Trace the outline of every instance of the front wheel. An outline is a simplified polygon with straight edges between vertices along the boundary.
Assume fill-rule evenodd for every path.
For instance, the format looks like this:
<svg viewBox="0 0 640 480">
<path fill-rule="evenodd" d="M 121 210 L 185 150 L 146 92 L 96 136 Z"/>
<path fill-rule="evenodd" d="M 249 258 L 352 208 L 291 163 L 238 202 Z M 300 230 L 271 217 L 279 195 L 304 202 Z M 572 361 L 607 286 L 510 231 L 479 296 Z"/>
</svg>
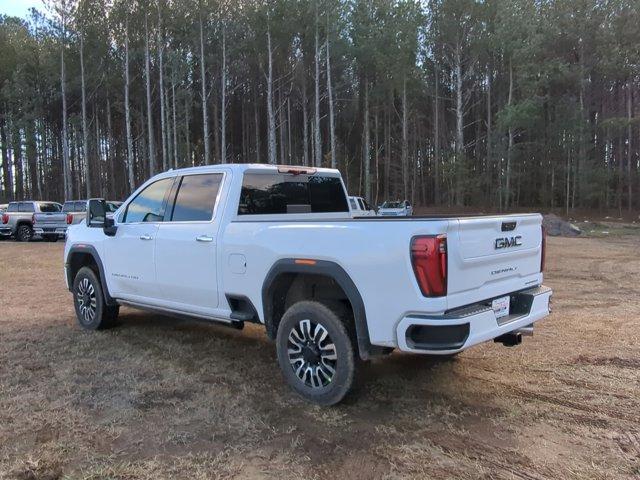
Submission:
<svg viewBox="0 0 640 480">
<path fill-rule="evenodd" d="M 353 382 L 355 370 L 354 352 L 351 340 L 345 324 L 346 318 L 342 319 L 332 310 L 319 302 L 309 301 L 302 301 L 293 305 L 285 312 L 278 327 L 277 340 L 277 348 L 278 360 L 285 379 L 291 388 L 306 400 L 313 403 L 326 406 L 335 404 L 341 401 L 351 388 Z"/>
<path fill-rule="evenodd" d="M 78 322 L 83 328 L 91 330 L 96 330 L 108 328 L 114 325 L 118 315 L 119 306 L 110 306 L 105 303 L 104 296 L 100 282 L 94 271 L 88 267 L 82 267 L 75 276 L 73 287 L 74 303 L 75 310 Z"/>
</svg>

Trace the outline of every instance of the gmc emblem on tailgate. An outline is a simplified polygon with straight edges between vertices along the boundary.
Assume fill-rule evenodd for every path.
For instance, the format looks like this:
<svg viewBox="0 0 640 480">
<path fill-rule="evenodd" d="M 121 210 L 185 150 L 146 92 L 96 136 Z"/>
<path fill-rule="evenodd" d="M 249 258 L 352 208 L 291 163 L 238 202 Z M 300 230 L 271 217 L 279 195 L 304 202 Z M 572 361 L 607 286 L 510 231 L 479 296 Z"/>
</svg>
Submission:
<svg viewBox="0 0 640 480">
<path fill-rule="evenodd" d="M 519 236 L 510 237 L 496 238 L 494 245 L 495 249 L 501 249 L 514 247 L 522 245 L 521 240 L 522 237 L 518 235 Z"/>
</svg>

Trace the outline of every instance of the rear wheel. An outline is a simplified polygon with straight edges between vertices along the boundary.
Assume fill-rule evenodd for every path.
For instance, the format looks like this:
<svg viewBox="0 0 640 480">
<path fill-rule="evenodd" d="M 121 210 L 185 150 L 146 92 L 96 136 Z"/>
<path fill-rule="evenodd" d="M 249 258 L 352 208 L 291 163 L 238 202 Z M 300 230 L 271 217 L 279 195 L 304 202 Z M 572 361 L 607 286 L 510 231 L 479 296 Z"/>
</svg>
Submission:
<svg viewBox="0 0 640 480">
<path fill-rule="evenodd" d="M 16 240 L 22 242 L 28 242 L 32 239 L 33 235 L 33 231 L 31 225 L 23 224 L 18 226 L 16 233 Z"/>
<path fill-rule="evenodd" d="M 355 370 L 354 352 L 351 339 L 344 322 L 337 313 L 321 303 L 312 301 L 301 301 L 293 305 L 285 312 L 278 327 L 277 340 L 277 351 L 280 367 L 289 386 L 307 401 L 320 405 L 332 405 L 341 401 L 351 388 L 353 382 Z"/>
<path fill-rule="evenodd" d="M 88 267 L 82 267 L 76 275 L 73 286 L 74 304 L 76 315 L 79 323 L 84 329 L 95 330 L 108 328 L 114 325 L 118 315 L 119 307 L 106 305 L 100 281 L 94 271 Z"/>
</svg>

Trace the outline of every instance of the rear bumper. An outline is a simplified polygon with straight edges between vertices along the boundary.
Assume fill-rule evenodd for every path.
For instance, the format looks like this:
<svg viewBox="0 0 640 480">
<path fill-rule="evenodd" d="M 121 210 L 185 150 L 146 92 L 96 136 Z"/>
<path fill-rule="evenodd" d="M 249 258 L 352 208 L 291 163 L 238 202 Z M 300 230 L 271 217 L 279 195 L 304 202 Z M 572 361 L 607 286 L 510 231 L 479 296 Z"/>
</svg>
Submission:
<svg viewBox="0 0 640 480">
<path fill-rule="evenodd" d="M 56 234 L 60 236 L 66 235 L 67 226 L 62 227 L 58 226 L 50 227 L 41 227 L 35 226 L 33 229 L 33 233 L 36 235 L 52 235 Z"/>
<path fill-rule="evenodd" d="M 6 227 L 0 226 L 0 236 L 10 236 L 12 235 L 12 231 L 10 227 Z"/>
<path fill-rule="evenodd" d="M 399 350 L 408 352 L 441 355 L 457 353 L 475 345 L 528 326 L 549 315 L 549 304 L 552 292 L 548 287 L 540 286 L 511 294 L 511 315 L 498 320 L 490 306 L 477 304 L 439 316 L 415 314 L 407 315 L 398 324 L 396 330 Z"/>
</svg>

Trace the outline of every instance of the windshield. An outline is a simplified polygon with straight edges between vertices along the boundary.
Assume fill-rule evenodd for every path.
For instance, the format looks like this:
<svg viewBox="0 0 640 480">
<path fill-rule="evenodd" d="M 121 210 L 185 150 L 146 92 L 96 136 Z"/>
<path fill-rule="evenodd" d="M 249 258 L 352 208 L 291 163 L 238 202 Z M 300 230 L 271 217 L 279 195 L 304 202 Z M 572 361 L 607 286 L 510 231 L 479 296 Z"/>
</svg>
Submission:
<svg viewBox="0 0 640 480">
<path fill-rule="evenodd" d="M 382 206 L 382 208 L 392 208 L 394 209 L 399 208 L 403 208 L 403 206 L 401 202 L 384 202 Z"/>
</svg>

